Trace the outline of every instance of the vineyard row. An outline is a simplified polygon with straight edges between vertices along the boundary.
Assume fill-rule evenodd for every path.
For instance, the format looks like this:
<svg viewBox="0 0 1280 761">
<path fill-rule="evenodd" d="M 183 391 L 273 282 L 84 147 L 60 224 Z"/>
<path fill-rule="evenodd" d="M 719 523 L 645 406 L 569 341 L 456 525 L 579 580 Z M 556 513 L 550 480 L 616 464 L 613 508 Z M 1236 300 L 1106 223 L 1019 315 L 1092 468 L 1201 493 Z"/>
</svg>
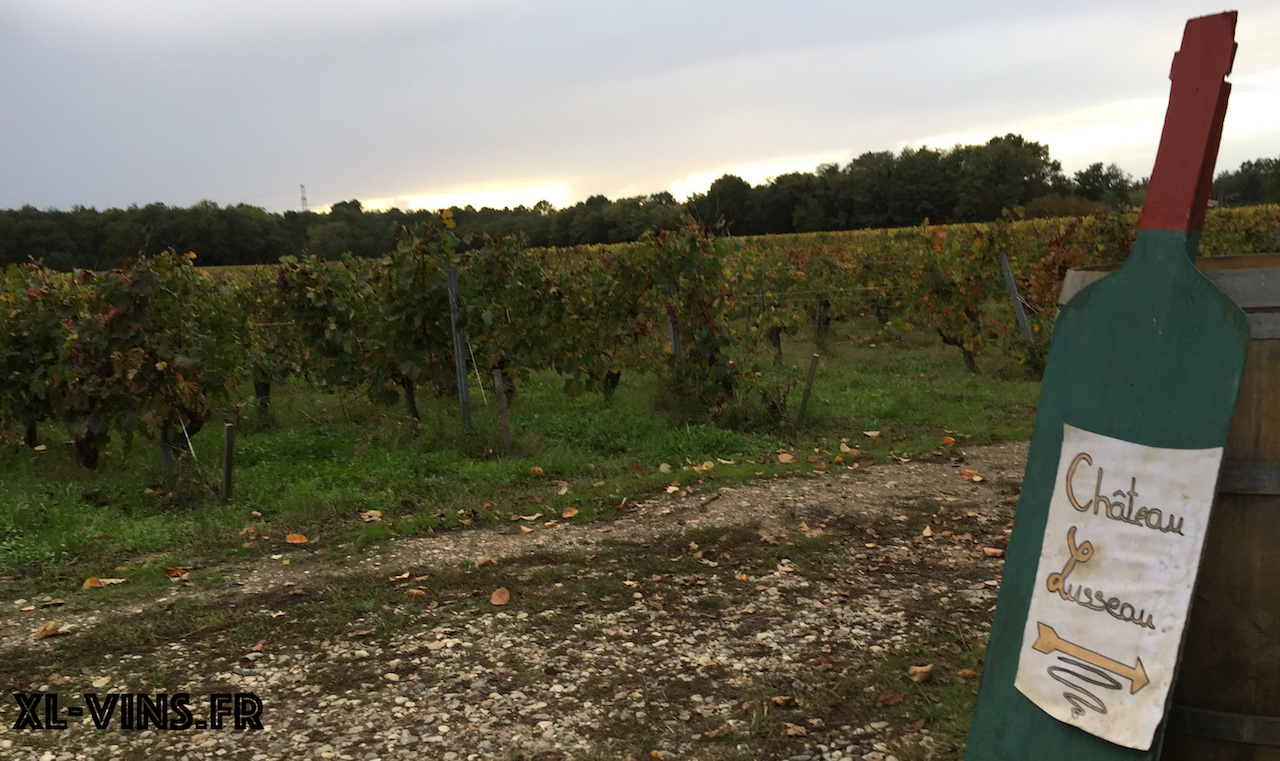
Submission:
<svg viewBox="0 0 1280 761">
<path fill-rule="evenodd" d="M 459 393 L 459 354 L 480 378 L 500 373 L 510 395 L 535 370 L 559 373 L 569 394 L 598 390 L 610 398 L 624 371 L 655 372 L 729 424 L 759 412 L 781 418 L 794 380 L 774 364 L 784 336 L 811 329 L 821 346 L 833 322 L 872 316 L 891 329 L 930 331 L 959 349 L 970 368 L 988 343 L 1034 363 L 1047 352 L 1060 284 L 1067 268 L 1118 261 L 1131 245 L 1137 223 L 1133 216 L 1024 221 L 1007 218 L 996 223 L 763 237 L 738 241 L 710 236 L 691 222 L 631 245 L 529 250 L 512 238 L 459 242 L 447 215 L 414 231 L 403 230 L 397 248 L 381 259 L 289 259 L 230 278 L 195 267 L 194 256 L 168 253 L 106 272 L 55 273 L 34 262 L 8 268 L 0 287 L 0 418 L 21 425 L 33 447 L 37 423 L 50 418 L 65 423 L 82 465 L 92 468 L 112 432 L 128 437 L 141 433 L 175 454 L 214 415 L 237 415 L 251 395 L 267 408 L 272 384 L 298 374 L 328 386 L 361 390 L 381 402 L 402 398 L 409 414 L 417 416 L 415 394 L 422 388 Z M 1211 212 L 1200 247 L 1205 255 L 1273 250 L 1280 206 Z M 996 252 L 1006 253 L 1029 319 L 1031 342 L 1017 329 Z"/>
</svg>

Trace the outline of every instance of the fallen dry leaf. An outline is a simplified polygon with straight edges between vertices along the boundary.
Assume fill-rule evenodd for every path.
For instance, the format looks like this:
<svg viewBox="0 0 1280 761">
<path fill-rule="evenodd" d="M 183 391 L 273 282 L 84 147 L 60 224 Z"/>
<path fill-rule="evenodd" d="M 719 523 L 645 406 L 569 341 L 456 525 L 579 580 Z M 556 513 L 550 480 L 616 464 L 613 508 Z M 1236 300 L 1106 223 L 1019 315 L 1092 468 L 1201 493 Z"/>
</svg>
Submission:
<svg viewBox="0 0 1280 761">
<path fill-rule="evenodd" d="M 535 476 L 543 476 L 544 472 L 542 468 L 538 466 L 532 466 L 528 471 L 530 475 Z"/>
<path fill-rule="evenodd" d="M 102 587 L 103 583 L 99 577 L 91 576 L 86 579 L 82 584 L 82 588 L 86 589 Z"/>
<path fill-rule="evenodd" d="M 120 584 L 125 583 L 126 579 L 122 578 L 100 578 L 99 581 L 104 585 L 109 585 Z"/>
<path fill-rule="evenodd" d="M 298 533 L 291 533 L 286 536 L 285 541 L 291 544 L 302 544 L 307 542 L 308 540 L 305 535 Z"/>
<path fill-rule="evenodd" d="M 579 512 L 577 508 L 570 506 L 563 511 L 562 516 L 563 519 L 568 519 L 576 516 Z"/>
<path fill-rule="evenodd" d="M 920 666 L 910 666 L 908 669 L 908 677 L 913 681 L 917 683 L 922 683 L 929 680 L 936 671 L 936 666 L 932 663 Z"/>
<path fill-rule="evenodd" d="M 977 676 L 977 673 L 972 669 L 965 668 L 957 672 L 957 677 L 964 679 L 973 678 Z"/>
<path fill-rule="evenodd" d="M 535 530 L 528 526 L 521 525 L 519 530 L 523 533 L 531 533 Z"/>
<path fill-rule="evenodd" d="M 403 580 L 409 578 L 410 572 L 406 571 L 404 573 L 394 576 L 388 578 L 392 581 L 396 581 Z"/>
<path fill-rule="evenodd" d="M 260 640 L 252 646 L 251 645 L 250 651 L 255 652 L 263 652 L 264 650 L 266 639 Z"/>
<path fill-rule="evenodd" d="M 807 730 L 803 727 L 790 723 L 784 722 L 786 727 L 785 734 L 789 736 L 807 736 Z"/>
<path fill-rule="evenodd" d="M 32 638 L 36 640 L 54 636 L 65 635 L 71 633 L 71 626 L 61 626 L 52 620 L 47 620 L 40 625 L 32 634 Z"/>
<path fill-rule="evenodd" d="M 492 593 L 490 600 L 491 604 L 497 606 L 503 606 L 509 603 L 510 597 L 510 592 L 504 587 L 500 587 Z"/>
<path fill-rule="evenodd" d="M 479 568 L 495 564 L 494 563 L 493 559 L 487 556 L 481 555 L 475 558 L 474 562 L 475 568 Z"/>
<path fill-rule="evenodd" d="M 932 527 L 926 526 L 922 532 L 922 536 L 929 537 L 933 536 Z"/>
<path fill-rule="evenodd" d="M 359 514 L 360 519 L 367 523 L 381 521 L 382 513 L 378 510 L 369 510 Z"/>
<path fill-rule="evenodd" d="M 995 558 L 1002 557 L 1006 554 L 1004 549 L 989 547 L 984 547 L 983 549 L 985 556 Z"/>
<path fill-rule="evenodd" d="M 964 479 L 976 482 L 980 482 L 984 480 L 975 470 L 962 470 L 959 474 L 960 477 Z"/>
<path fill-rule="evenodd" d="M 901 691 L 890 689 L 880 693 L 877 699 L 880 704 L 890 706 L 901 703 L 905 696 Z"/>
<path fill-rule="evenodd" d="M 404 593 L 406 596 L 417 597 L 426 597 L 426 592 L 420 589 L 415 588 L 405 589 Z"/>
<path fill-rule="evenodd" d="M 680 491 L 680 486 L 673 484 L 666 487 L 666 493 L 670 494 L 675 493 Z"/>
<path fill-rule="evenodd" d="M 660 464 L 658 469 L 660 473 L 668 474 L 672 471 L 672 467 L 666 463 Z"/>
<path fill-rule="evenodd" d="M 181 568 L 172 568 L 166 567 L 164 570 L 165 575 L 170 578 L 176 578 L 184 576 L 189 572 Z"/>
<path fill-rule="evenodd" d="M 949 436 L 944 436 L 941 441 L 945 445 L 953 445 L 957 441 L 953 437 Z"/>
<path fill-rule="evenodd" d="M 786 452 L 778 454 L 777 458 L 780 463 L 789 463 L 793 462 L 795 458 L 792 454 Z"/>
<path fill-rule="evenodd" d="M 880 431 L 877 430 L 873 431 L 863 431 L 864 436 L 871 438 L 875 438 L 880 435 Z"/>
<path fill-rule="evenodd" d="M 816 463 L 821 462 L 822 458 L 818 455 L 812 455 L 807 457 L 807 461 L 812 463 Z"/>
</svg>

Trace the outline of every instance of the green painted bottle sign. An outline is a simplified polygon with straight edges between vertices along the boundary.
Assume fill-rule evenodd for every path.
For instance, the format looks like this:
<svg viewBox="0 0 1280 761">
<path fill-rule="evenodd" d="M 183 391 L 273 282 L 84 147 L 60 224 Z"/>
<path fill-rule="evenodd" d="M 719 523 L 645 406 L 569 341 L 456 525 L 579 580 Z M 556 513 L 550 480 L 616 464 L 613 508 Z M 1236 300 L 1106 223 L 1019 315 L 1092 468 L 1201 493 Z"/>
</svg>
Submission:
<svg viewBox="0 0 1280 761">
<path fill-rule="evenodd" d="M 1193 267 L 1227 102 L 1236 16 L 1233 12 L 1189 20 L 1173 65 L 1169 108 L 1135 246 L 1120 270 L 1084 289 L 1062 309 L 1048 358 L 1022 491 L 1011 537 L 976 710 L 966 750 L 967 761 L 1158 759 L 1190 596 L 1203 538 L 1191 535 L 1207 513 L 1243 374 L 1250 327 L 1241 310 Z M 1185 603 L 1171 598 L 1161 608 L 1152 601 L 1164 584 L 1186 595 Z M 1115 453 L 1087 465 L 1078 456 L 1094 447 Z M 1046 620 L 1029 620 L 1036 595 Z M 1128 579 L 1115 575 L 1123 567 L 1148 576 Z M 1061 695 L 1044 687 L 1050 678 L 1061 684 Z M 1152 547 L 1167 547 L 1169 564 Z"/>
</svg>

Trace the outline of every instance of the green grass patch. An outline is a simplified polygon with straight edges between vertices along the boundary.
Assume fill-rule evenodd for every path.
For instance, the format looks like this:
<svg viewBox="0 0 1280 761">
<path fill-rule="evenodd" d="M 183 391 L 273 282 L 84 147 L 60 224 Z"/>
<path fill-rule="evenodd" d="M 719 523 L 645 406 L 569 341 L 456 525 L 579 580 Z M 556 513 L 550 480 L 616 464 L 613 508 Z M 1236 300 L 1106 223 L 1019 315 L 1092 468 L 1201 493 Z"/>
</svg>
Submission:
<svg viewBox="0 0 1280 761">
<path fill-rule="evenodd" d="M 378 406 L 361 396 L 308 387 L 299 380 L 273 388 L 271 416 L 259 416 L 251 404 L 237 428 L 234 499 L 226 506 L 219 502 L 221 445 L 218 420 L 193 438 L 195 452 L 182 457 L 175 482 L 165 483 L 157 444 L 143 439 L 112 442 L 95 473 L 77 467 L 64 430 L 52 423 L 40 427 L 41 452 L 22 447 L 17 429 L 0 430 L 0 599 L 76 588 L 86 576 L 154 575 L 165 565 L 189 567 L 298 549 L 326 549 L 503 523 L 513 514 L 543 513 L 547 521 L 573 506 L 579 522 L 611 517 L 623 500 L 640 500 L 674 482 L 708 491 L 717 485 L 812 470 L 806 458 L 817 448 L 828 463 L 843 439 L 876 459 L 940 451 L 943 433 L 950 430 L 962 445 L 1029 436 L 1039 386 L 1015 362 L 997 355 L 980 356 L 983 375 L 968 374 L 958 352 L 929 337 L 907 332 L 888 338 L 873 325 L 855 324 L 824 353 L 803 422 L 797 421 L 801 387 L 792 388 L 786 420 L 773 428 L 738 432 L 682 420 L 665 405 L 657 378 L 626 372 L 611 404 L 595 393 L 568 398 L 555 374 L 537 374 L 519 385 L 511 410 L 512 449 L 503 452 L 493 389 L 472 388 L 474 428 L 462 430 L 455 399 L 419 391 L 420 422 L 409 419 L 401 406 Z M 813 344 L 784 337 L 784 365 L 777 371 L 803 382 Z M 684 464 L 714 461 L 710 473 L 684 471 Z M 307 535 L 307 545 L 285 545 L 289 532 Z M 778 449 L 795 452 L 794 463 L 778 463 Z M 369 511 L 379 511 L 381 521 L 364 522 Z"/>
</svg>

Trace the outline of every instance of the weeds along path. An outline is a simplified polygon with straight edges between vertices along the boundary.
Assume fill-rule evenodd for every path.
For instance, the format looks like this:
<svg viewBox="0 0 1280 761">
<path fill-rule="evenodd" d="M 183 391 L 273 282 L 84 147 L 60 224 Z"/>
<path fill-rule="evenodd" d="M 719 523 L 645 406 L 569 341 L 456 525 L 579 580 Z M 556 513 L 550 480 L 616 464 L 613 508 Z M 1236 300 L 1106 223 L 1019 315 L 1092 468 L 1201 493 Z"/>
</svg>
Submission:
<svg viewBox="0 0 1280 761">
<path fill-rule="evenodd" d="M 21 759 L 210 757 L 216 750 L 227 758 L 460 759 L 914 759 L 958 757 L 971 711 L 1006 540 L 1026 456 L 1025 442 L 970 449 L 963 461 L 892 463 L 836 477 L 773 479 L 715 491 L 655 496 L 615 521 L 576 525 L 566 520 L 525 534 L 513 522 L 504 534 L 490 528 L 391 542 L 365 555 L 344 557 L 304 551 L 220 569 L 222 585 L 175 584 L 148 600 L 76 611 L 6 611 L 0 623 L 0 675 L 13 691 L 56 691 L 67 705 L 83 706 L 82 693 L 191 693 L 197 719 L 212 692 L 253 692 L 263 701 L 263 730 L 128 731 L 71 718 L 66 731 L 13 730 L 18 708 L 11 700 L 0 713 L 0 756 Z M 72 625 L 72 634 L 33 641 L 29 634 L 47 617 Z"/>
</svg>

